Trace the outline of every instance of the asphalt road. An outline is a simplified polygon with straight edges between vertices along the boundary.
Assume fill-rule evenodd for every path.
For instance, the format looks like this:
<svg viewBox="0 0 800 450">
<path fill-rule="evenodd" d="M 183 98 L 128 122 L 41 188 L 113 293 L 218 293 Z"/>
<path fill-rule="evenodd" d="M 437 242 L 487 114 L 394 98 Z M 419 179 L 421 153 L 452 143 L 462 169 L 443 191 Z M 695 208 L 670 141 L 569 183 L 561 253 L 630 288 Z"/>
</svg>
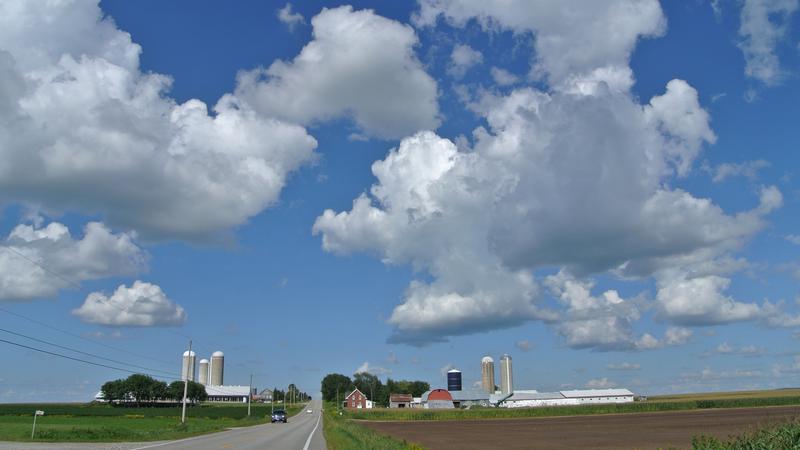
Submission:
<svg viewBox="0 0 800 450">
<path fill-rule="evenodd" d="M 66 450 L 77 449 L 105 450 L 243 450 L 285 449 L 290 450 L 325 450 L 326 446 L 322 432 L 321 401 L 312 401 L 310 408 L 314 411 L 310 415 L 304 411 L 292 418 L 286 423 L 267 424 L 235 429 L 176 441 L 141 443 L 119 443 L 97 444 L 82 443 L 74 444 L 59 443 L 51 444 L 29 444 L 6 442 L 0 442 L 0 450 Z"/>
</svg>

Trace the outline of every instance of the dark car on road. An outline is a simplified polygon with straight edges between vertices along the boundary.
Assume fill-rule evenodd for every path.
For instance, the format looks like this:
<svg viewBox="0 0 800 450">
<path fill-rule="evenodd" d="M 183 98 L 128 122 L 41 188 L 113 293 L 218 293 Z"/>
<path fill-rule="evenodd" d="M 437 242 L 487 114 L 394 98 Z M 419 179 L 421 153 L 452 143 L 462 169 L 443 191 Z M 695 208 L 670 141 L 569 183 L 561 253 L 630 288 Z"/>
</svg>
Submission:
<svg viewBox="0 0 800 450">
<path fill-rule="evenodd" d="M 287 423 L 287 416 L 285 411 L 283 410 L 276 410 L 272 412 L 271 421 L 272 423 L 279 422 Z"/>
</svg>

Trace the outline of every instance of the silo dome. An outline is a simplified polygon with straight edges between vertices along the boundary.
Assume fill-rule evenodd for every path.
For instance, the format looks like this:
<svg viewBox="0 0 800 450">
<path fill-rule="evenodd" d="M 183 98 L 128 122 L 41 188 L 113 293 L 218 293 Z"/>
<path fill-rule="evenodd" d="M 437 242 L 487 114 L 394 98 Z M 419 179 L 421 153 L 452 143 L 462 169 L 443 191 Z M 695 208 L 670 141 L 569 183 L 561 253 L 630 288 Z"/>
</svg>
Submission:
<svg viewBox="0 0 800 450">
<path fill-rule="evenodd" d="M 215 386 L 224 385 L 224 353 L 220 351 L 215 351 L 212 355 L 210 362 L 209 371 L 209 379 L 208 381 L 210 385 Z"/>
<path fill-rule="evenodd" d="M 486 356 L 482 358 L 482 363 L 492 363 L 494 362 L 492 358 L 490 356 Z"/>
<path fill-rule="evenodd" d="M 182 368 L 181 375 L 183 380 L 194 381 L 195 377 L 195 367 L 196 355 L 194 351 L 184 351 L 182 358 Z"/>
</svg>

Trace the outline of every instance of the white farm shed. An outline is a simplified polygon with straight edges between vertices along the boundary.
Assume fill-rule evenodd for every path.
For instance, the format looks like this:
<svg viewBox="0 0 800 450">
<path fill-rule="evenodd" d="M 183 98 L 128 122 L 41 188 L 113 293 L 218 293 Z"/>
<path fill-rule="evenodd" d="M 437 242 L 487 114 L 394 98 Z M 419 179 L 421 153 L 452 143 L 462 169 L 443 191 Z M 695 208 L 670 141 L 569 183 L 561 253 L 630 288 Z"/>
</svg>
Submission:
<svg viewBox="0 0 800 450">
<path fill-rule="evenodd" d="M 578 399 L 580 404 L 615 403 L 626 403 L 634 401 L 634 393 L 626 389 L 591 389 L 589 390 L 576 390 L 560 391 L 565 398 L 571 398 Z"/>
<path fill-rule="evenodd" d="M 205 386 L 205 390 L 208 395 L 207 401 L 212 402 L 237 402 L 246 403 L 250 394 L 250 386 L 227 385 L 221 385 L 219 386 Z"/>
<path fill-rule="evenodd" d="M 500 403 L 500 407 L 510 408 L 560 406 L 590 404 L 628 403 L 633 401 L 634 394 L 630 391 L 626 389 L 594 389 L 590 390 L 573 390 L 554 392 L 524 392 L 516 391 L 509 397 Z"/>
</svg>

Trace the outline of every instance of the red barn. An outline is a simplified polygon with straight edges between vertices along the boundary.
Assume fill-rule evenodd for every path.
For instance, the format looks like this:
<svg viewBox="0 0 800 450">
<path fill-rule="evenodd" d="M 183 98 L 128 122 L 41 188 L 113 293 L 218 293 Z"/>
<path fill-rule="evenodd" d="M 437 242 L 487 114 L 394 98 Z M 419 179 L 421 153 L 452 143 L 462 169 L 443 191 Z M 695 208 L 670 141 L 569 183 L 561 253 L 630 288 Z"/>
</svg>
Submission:
<svg viewBox="0 0 800 450">
<path fill-rule="evenodd" d="M 368 400 L 366 396 L 360 390 L 356 389 L 346 396 L 343 404 L 344 408 L 353 409 L 368 409 Z"/>
</svg>

